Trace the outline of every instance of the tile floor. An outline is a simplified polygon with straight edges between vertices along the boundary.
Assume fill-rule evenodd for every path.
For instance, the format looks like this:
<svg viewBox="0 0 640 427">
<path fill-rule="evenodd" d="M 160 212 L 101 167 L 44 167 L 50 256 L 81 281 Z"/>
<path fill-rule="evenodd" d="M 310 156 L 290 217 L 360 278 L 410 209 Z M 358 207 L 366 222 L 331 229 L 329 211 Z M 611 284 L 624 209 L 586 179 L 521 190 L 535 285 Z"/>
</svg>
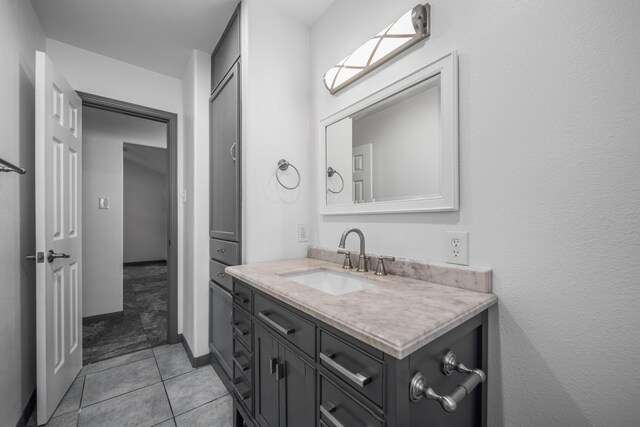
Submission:
<svg viewBox="0 0 640 427">
<path fill-rule="evenodd" d="M 167 268 L 166 263 L 140 266 L 125 266 L 123 273 L 123 295 L 124 315 L 119 318 L 83 324 L 83 350 L 84 364 L 92 363 L 140 350 L 157 346 L 166 343 L 167 323 L 167 301 L 168 296 L 167 281 Z"/>
<path fill-rule="evenodd" d="M 211 366 L 193 369 L 181 343 L 148 349 L 87 365 L 83 368 L 46 426 L 52 427 L 99 426 L 109 427 L 136 426 L 146 427 L 157 426 L 185 426 L 232 427 L 232 400 L 223 384 Z M 35 413 L 30 420 L 28 426 L 35 426 Z"/>
</svg>

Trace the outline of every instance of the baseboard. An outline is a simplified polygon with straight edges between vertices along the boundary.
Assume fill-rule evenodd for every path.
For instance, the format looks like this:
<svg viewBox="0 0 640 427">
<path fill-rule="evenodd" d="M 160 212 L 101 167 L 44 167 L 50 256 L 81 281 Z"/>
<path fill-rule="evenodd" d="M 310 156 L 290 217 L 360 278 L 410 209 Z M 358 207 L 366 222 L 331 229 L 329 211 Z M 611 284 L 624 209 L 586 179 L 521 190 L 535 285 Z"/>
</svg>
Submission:
<svg viewBox="0 0 640 427">
<path fill-rule="evenodd" d="M 101 321 L 110 320 L 121 318 L 124 316 L 124 310 L 110 313 L 108 313 L 92 316 L 82 318 L 83 324 L 85 324 L 92 323 Z"/>
<path fill-rule="evenodd" d="M 146 265 L 167 264 L 167 260 L 151 260 L 149 261 L 143 261 L 129 262 L 123 263 L 123 266 L 144 266 Z"/>
<path fill-rule="evenodd" d="M 188 356 L 191 364 L 193 368 L 197 368 L 206 365 L 209 361 L 209 353 L 202 356 L 196 357 L 195 358 L 193 354 L 187 341 L 181 333 L 179 337 Z"/>
<path fill-rule="evenodd" d="M 25 427 L 34 411 L 36 404 L 36 400 L 37 394 L 35 388 L 23 410 L 21 417 L 17 420 L 16 427 Z"/>
</svg>

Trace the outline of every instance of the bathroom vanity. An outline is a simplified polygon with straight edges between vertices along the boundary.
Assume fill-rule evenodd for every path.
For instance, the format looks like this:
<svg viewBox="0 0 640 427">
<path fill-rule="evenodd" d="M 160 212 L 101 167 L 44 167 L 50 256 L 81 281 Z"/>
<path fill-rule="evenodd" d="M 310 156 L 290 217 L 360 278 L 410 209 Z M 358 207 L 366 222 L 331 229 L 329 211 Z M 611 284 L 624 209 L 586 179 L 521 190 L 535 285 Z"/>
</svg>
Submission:
<svg viewBox="0 0 640 427">
<path fill-rule="evenodd" d="M 486 426 L 487 310 L 498 300 L 491 292 L 491 271 L 399 259 L 388 265 L 389 276 L 377 276 L 373 273 L 342 269 L 342 256 L 326 249 L 312 248 L 305 259 L 227 267 L 225 272 L 233 277 L 233 310 L 230 328 L 233 334 L 233 372 L 231 388 L 234 393 L 234 426 L 422 426 L 426 425 L 459 426 Z"/>
</svg>

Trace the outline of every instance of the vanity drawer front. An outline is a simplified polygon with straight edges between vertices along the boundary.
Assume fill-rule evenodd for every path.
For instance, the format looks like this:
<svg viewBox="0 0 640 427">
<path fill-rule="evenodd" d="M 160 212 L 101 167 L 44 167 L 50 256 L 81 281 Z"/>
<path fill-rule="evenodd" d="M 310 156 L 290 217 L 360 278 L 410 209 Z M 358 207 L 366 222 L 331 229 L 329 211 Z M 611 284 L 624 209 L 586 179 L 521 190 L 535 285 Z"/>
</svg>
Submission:
<svg viewBox="0 0 640 427">
<path fill-rule="evenodd" d="M 241 342 L 238 338 L 233 338 L 233 351 L 232 355 L 233 365 L 234 379 L 242 375 L 250 385 L 252 382 L 252 354 Z"/>
<path fill-rule="evenodd" d="M 282 336 L 288 341 L 295 345 L 311 357 L 315 357 L 315 325 L 311 323 L 284 307 L 258 294 L 254 294 L 254 316 Z"/>
<path fill-rule="evenodd" d="M 381 427 L 385 424 L 346 393 L 339 388 L 324 376 L 320 375 L 320 403 L 318 415 L 319 417 L 319 425 L 322 427 L 347 426 L 354 427 L 358 426 L 367 427 L 373 426 L 377 427 Z"/>
<path fill-rule="evenodd" d="M 251 313 L 252 293 L 249 287 L 235 281 L 234 283 L 233 299 L 235 303 L 244 309 L 249 313 Z"/>
<path fill-rule="evenodd" d="M 224 263 L 228 265 L 237 265 L 239 262 L 238 256 L 239 252 L 238 247 L 238 243 L 230 242 L 222 240 L 212 238 L 210 241 L 210 256 L 211 258 Z"/>
<path fill-rule="evenodd" d="M 252 412 L 252 388 L 250 384 L 244 377 L 240 376 L 233 379 L 233 386 L 234 392 L 238 400 L 242 402 L 249 411 Z"/>
<path fill-rule="evenodd" d="M 233 323 L 232 328 L 234 337 L 238 339 L 251 351 L 252 347 L 252 331 L 251 322 L 249 318 L 245 315 L 238 309 L 234 306 L 233 313 Z"/>
<path fill-rule="evenodd" d="M 318 360 L 320 364 L 358 392 L 362 394 L 381 407 L 383 402 L 384 386 L 383 376 L 385 371 L 382 363 L 356 348 L 320 329 L 320 348 Z"/>
<path fill-rule="evenodd" d="M 224 272 L 226 265 L 220 263 L 214 260 L 210 260 L 210 279 L 221 286 L 226 290 L 231 293 L 232 291 L 232 277 Z"/>
</svg>

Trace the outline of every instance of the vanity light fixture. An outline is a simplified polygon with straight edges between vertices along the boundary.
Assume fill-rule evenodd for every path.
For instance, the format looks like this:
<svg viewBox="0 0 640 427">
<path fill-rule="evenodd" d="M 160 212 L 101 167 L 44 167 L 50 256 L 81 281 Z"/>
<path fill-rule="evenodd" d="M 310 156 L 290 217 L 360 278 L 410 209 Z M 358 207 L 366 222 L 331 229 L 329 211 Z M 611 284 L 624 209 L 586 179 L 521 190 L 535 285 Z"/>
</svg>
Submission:
<svg viewBox="0 0 640 427">
<path fill-rule="evenodd" d="M 332 95 L 336 93 L 415 44 L 430 36 L 430 4 L 417 5 L 355 51 L 325 73 L 323 80 L 326 87 Z"/>
</svg>

